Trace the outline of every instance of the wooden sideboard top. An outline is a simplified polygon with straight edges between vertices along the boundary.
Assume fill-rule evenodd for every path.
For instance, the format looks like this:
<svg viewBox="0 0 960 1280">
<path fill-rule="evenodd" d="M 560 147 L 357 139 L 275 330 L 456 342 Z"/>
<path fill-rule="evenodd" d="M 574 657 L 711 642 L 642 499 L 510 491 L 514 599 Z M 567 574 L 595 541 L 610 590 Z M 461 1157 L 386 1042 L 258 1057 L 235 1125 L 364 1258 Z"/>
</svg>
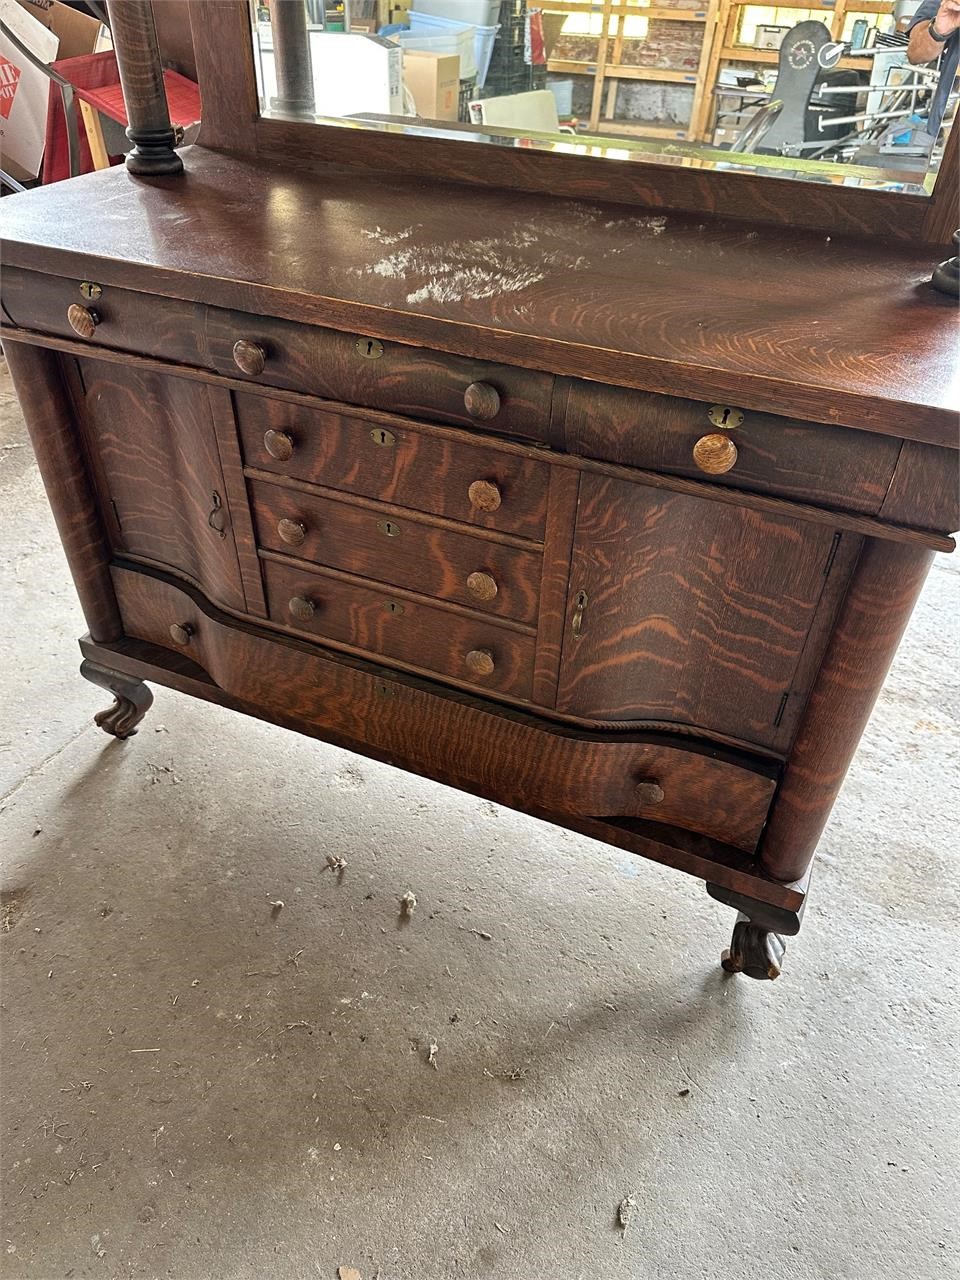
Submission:
<svg viewBox="0 0 960 1280">
<path fill-rule="evenodd" d="M 960 396 L 956 303 L 930 289 L 931 251 L 847 239 L 578 201 L 333 170 L 298 172 L 194 147 L 184 150 L 185 174 L 145 182 L 116 167 L 0 201 L 3 263 L 229 308 L 299 320 L 507 363 L 956 447 Z"/>
</svg>

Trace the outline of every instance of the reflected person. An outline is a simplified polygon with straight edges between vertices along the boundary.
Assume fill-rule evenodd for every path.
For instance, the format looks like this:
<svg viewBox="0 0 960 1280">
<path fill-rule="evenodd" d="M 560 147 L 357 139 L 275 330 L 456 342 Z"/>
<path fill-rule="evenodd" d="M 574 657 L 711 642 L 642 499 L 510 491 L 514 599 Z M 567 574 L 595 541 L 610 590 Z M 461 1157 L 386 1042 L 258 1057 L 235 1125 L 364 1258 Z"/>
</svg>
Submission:
<svg viewBox="0 0 960 1280">
<path fill-rule="evenodd" d="M 926 130 L 935 139 L 939 131 L 960 60 L 960 0 L 922 0 L 911 21 L 909 28 L 908 61 L 914 65 L 926 64 L 942 58 L 938 83 L 931 100 Z"/>
</svg>

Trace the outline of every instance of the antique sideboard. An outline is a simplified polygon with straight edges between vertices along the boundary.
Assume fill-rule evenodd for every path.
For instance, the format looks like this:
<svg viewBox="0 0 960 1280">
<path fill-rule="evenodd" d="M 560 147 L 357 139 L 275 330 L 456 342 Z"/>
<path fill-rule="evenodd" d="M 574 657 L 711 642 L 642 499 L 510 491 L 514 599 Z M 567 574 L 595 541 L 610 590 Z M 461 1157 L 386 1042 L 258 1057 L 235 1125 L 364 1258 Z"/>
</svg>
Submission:
<svg viewBox="0 0 960 1280">
<path fill-rule="evenodd" d="M 88 625 L 81 673 L 115 697 L 96 721 L 118 738 L 134 734 L 158 683 L 418 772 L 695 875 L 739 914 L 725 967 L 765 978 L 778 974 L 785 936 L 798 932 L 814 850 L 935 552 L 950 549 L 957 519 L 956 303 L 928 286 L 940 242 L 856 233 L 857 210 L 837 235 L 826 234 L 812 204 L 804 227 L 732 218 L 575 192 L 558 195 L 380 171 L 375 153 L 361 165 L 258 153 L 237 141 L 237 117 L 212 111 L 211 140 L 145 177 L 119 167 L 3 201 L 3 343 Z M 207 30 L 197 42 L 210 67 L 219 33 Z"/>
</svg>

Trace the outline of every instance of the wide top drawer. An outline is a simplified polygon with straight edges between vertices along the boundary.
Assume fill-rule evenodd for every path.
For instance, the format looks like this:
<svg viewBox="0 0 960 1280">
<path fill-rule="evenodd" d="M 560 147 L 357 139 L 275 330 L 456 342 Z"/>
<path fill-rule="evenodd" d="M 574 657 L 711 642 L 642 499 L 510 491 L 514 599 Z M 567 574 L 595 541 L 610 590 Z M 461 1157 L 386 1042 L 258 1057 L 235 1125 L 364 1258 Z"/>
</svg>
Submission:
<svg viewBox="0 0 960 1280">
<path fill-rule="evenodd" d="M 902 443 L 899 439 L 848 429 L 815 425 L 725 404 L 712 404 L 568 379 L 558 387 L 558 404 L 565 407 L 565 440 L 568 451 L 651 471 L 666 472 L 736 488 L 782 496 L 828 507 L 867 514 L 879 514 L 896 469 Z"/>
</svg>

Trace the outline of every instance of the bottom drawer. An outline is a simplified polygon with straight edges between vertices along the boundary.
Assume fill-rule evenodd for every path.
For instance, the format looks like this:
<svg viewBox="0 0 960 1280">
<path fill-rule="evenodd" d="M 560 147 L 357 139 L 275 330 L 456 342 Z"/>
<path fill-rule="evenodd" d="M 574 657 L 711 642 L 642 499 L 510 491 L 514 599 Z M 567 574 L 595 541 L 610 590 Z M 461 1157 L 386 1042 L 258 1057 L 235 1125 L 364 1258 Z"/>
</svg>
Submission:
<svg viewBox="0 0 960 1280">
<path fill-rule="evenodd" d="M 384 590 L 301 569 L 295 565 L 267 559 L 263 565 L 269 619 L 276 624 L 354 647 L 431 673 L 526 700 L 531 694 L 536 638 L 499 627 L 482 616 L 473 617 L 436 608 L 405 596 L 400 598 Z"/>
<path fill-rule="evenodd" d="M 724 752 L 660 735 L 590 734 L 364 663 L 318 650 L 299 639 L 266 632 L 262 626 L 236 622 L 219 612 L 192 589 L 158 572 L 117 567 L 112 572 L 126 634 L 182 654 L 201 667 L 221 690 L 267 717 L 283 717 L 339 744 L 539 816 L 570 815 L 598 818 L 641 818 L 694 831 L 748 852 L 755 851 L 776 785 L 770 766 L 732 759 Z"/>
</svg>

